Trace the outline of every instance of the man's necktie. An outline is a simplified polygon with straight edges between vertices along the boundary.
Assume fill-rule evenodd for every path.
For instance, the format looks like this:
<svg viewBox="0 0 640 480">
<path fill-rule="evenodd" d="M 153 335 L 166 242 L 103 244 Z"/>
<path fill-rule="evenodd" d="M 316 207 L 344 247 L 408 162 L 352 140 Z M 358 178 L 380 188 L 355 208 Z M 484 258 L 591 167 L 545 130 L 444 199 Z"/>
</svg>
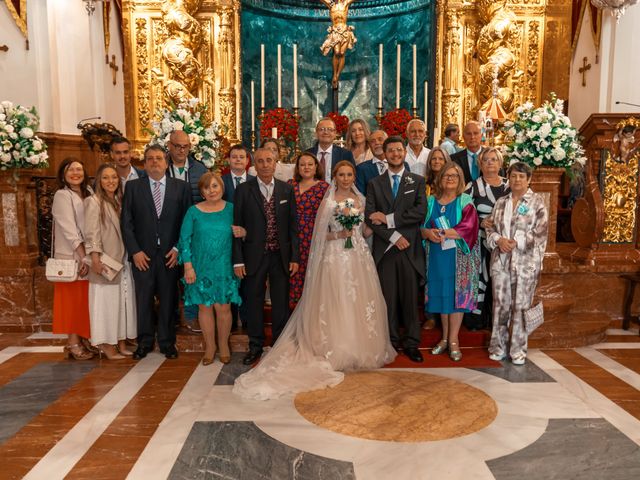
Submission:
<svg viewBox="0 0 640 480">
<path fill-rule="evenodd" d="M 474 180 L 478 178 L 479 177 L 479 173 L 477 161 L 477 154 L 472 152 L 471 156 L 472 160 L 471 171 L 472 180 Z"/>
<path fill-rule="evenodd" d="M 242 177 L 235 177 L 235 187 L 237 188 L 242 182 Z"/>
<path fill-rule="evenodd" d="M 383 162 L 378 162 L 376 163 L 378 170 L 379 174 L 381 175 L 385 170 L 385 166 Z"/>
<path fill-rule="evenodd" d="M 326 179 L 327 171 L 326 158 L 327 152 L 324 152 L 324 151 L 320 153 L 321 157 L 320 162 L 323 168 L 323 170 L 325 173 L 325 177 Z"/>
<path fill-rule="evenodd" d="M 396 198 L 399 188 L 400 179 L 400 175 L 393 175 L 392 177 L 393 181 L 392 190 L 393 197 Z"/>
<path fill-rule="evenodd" d="M 162 209 L 162 195 L 160 187 L 161 186 L 160 182 L 156 181 L 154 183 L 153 195 L 153 199 L 158 218 L 160 217 Z"/>
</svg>

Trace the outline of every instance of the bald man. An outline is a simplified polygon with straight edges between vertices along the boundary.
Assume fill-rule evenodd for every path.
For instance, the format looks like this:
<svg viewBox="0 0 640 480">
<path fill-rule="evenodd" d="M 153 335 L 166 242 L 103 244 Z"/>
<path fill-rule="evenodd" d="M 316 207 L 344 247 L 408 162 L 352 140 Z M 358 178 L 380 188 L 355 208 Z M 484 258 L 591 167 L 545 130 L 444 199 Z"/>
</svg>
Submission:
<svg viewBox="0 0 640 480">
<path fill-rule="evenodd" d="M 169 165 L 167 169 L 167 174 L 170 178 L 174 178 L 185 181 L 190 185 L 192 200 L 194 204 L 203 200 L 198 187 L 198 183 L 202 175 L 208 171 L 204 165 L 190 155 L 191 147 L 190 138 L 186 132 L 179 130 L 175 130 L 171 135 L 167 147 L 169 155 Z"/>
<path fill-rule="evenodd" d="M 366 196 L 368 182 L 372 179 L 383 173 L 387 170 L 387 164 L 384 153 L 383 145 L 388 135 L 382 130 L 377 130 L 372 132 L 369 138 L 370 148 L 373 154 L 373 159 L 360 163 L 356 168 L 356 186 L 361 193 Z"/>
</svg>

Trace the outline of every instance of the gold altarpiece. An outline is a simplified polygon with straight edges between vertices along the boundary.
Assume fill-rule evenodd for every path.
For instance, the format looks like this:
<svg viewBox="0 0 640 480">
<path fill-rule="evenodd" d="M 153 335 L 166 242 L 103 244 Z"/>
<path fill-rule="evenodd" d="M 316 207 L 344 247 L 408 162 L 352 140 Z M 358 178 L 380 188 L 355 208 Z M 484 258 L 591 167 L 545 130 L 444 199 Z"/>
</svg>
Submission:
<svg viewBox="0 0 640 480">
<path fill-rule="evenodd" d="M 553 91 L 561 98 L 568 97 L 571 17 L 571 0 L 437 0 L 436 96 L 434 127 L 442 129 L 448 123 L 461 123 L 477 117 L 478 111 L 491 95 L 491 81 L 496 74 L 500 85 L 500 97 L 509 112 L 527 100 L 537 104 Z M 170 98 L 197 96 L 210 106 L 213 118 L 226 128 L 226 137 L 231 143 L 240 139 L 241 91 L 240 0 L 123 0 L 123 28 L 125 40 L 125 97 L 128 136 L 139 146 L 148 140 L 150 123 Z"/>
</svg>

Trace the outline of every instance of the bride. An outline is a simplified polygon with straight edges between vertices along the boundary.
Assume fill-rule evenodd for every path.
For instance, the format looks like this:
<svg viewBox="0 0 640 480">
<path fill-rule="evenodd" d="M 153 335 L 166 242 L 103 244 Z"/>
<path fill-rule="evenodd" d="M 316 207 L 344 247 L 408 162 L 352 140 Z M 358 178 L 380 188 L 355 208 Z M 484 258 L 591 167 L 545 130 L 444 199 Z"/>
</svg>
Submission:
<svg viewBox="0 0 640 480">
<path fill-rule="evenodd" d="M 337 203 L 349 198 L 354 199 L 356 208 L 364 212 L 364 199 L 354 186 L 356 168 L 346 160 L 336 164 L 333 181 L 319 208 L 311 243 L 309 260 L 302 297 L 277 342 L 256 367 L 236 379 L 233 392 L 245 398 L 265 400 L 340 384 L 344 377 L 343 371 L 379 368 L 395 359 L 396 353 L 389 340 L 386 306 L 374 262 L 363 236 L 361 226 L 347 232 L 333 217 Z M 352 237 L 353 248 L 345 248 L 346 237 Z"/>
</svg>

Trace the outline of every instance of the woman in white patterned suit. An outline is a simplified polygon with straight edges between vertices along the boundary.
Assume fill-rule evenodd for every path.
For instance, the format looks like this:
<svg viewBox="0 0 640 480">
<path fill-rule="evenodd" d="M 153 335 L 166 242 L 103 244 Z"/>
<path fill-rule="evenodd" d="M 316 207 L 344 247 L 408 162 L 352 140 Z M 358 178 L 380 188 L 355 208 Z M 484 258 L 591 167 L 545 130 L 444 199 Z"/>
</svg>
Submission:
<svg viewBox="0 0 640 480">
<path fill-rule="evenodd" d="M 507 175 L 512 192 L 497 200 L 491 216 L 491 220 L 486 228 L 488 249 L 492 250 L 491 261 L 491 274 L 493 286 L 493 327 L 489 350 L 491 360 L 504 360 L 508 352 L 514 365 L 523 365 L 526 359 L 528 335 L 524 323 L 524 312 L 531 307 L 539 276 L 542 269 L 547 240 L 548 214 L 542 195 L 533 192 L 529 187 L 533 170 L 522 161 L 510 165 Z M 509 328 L 511 324 L 511 337 L 509 340 Z"/>
</svg>

